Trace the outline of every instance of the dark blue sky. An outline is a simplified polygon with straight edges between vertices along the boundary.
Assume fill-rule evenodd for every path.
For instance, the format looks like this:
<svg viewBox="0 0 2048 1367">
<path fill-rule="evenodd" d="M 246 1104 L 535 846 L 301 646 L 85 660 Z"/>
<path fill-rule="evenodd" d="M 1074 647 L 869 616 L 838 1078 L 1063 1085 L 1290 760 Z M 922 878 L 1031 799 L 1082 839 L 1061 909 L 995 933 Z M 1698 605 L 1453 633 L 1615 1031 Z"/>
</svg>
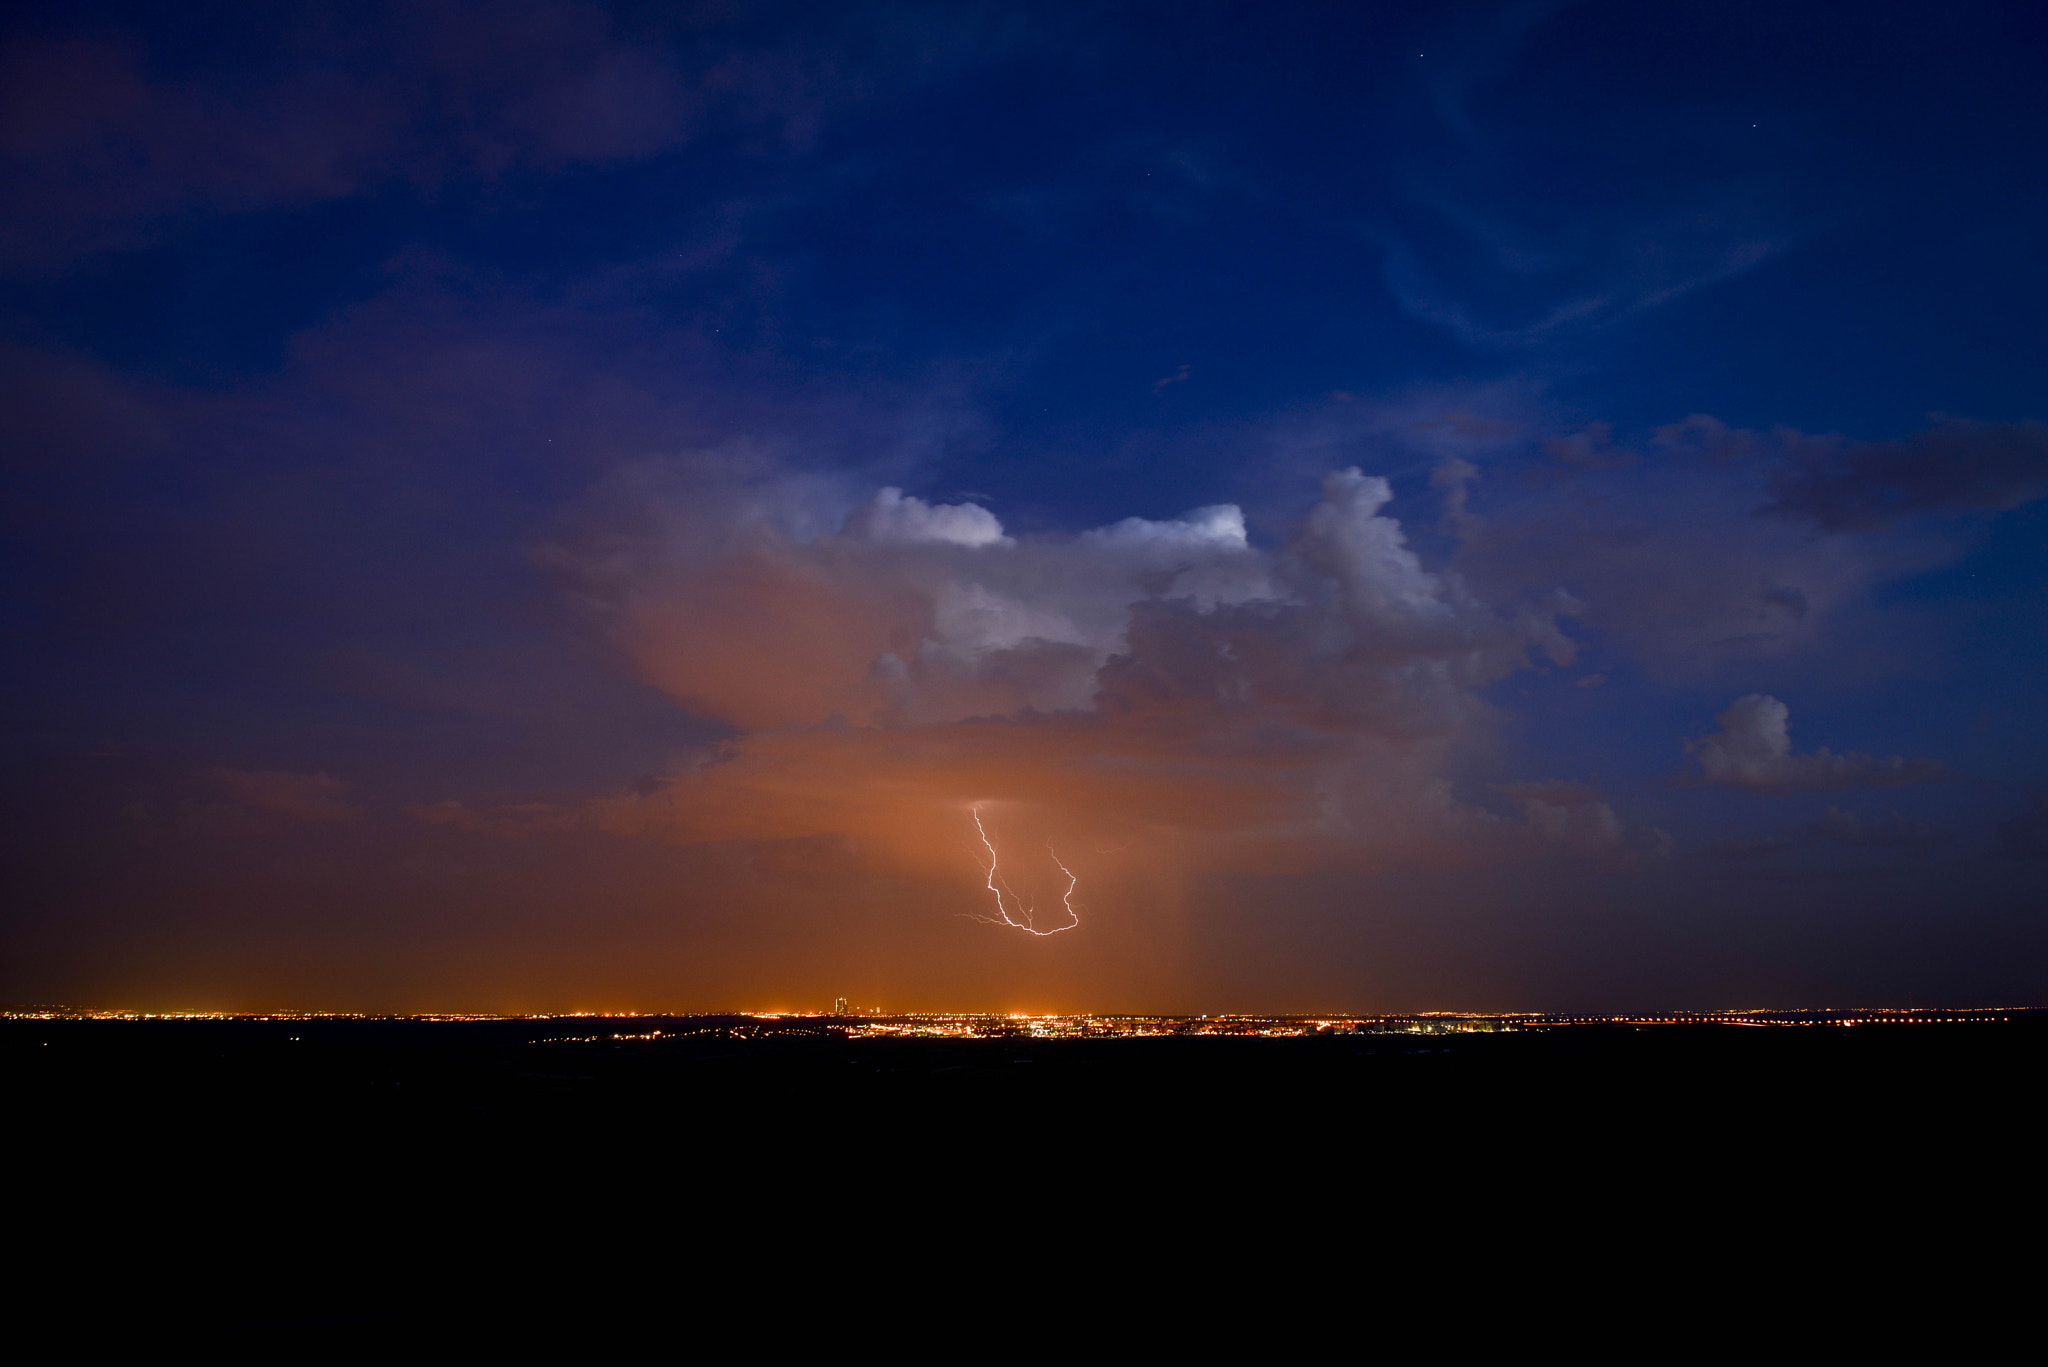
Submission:
<svg viewBox="0 0 2048 1367">
<path fill-rule="evenodd" d="M 2036 1000 L 2048 991 L 2048 741 L 2040 681 L 2048 632 L 2048 265 L 2048 26 L 2022 5 L 602 6 L 19 7 L 0 23 L 0 286 L 7 857 L 27 896 L 7 916 L 0 997 L 150 1004 L 457 1007 L 799 1005 L 841 994 L 902 1006 L 1653 1007 Z M 1051 939 L 989 927 L 973 804 L 1074 865 L 1090 914 Z"/>
</svg>

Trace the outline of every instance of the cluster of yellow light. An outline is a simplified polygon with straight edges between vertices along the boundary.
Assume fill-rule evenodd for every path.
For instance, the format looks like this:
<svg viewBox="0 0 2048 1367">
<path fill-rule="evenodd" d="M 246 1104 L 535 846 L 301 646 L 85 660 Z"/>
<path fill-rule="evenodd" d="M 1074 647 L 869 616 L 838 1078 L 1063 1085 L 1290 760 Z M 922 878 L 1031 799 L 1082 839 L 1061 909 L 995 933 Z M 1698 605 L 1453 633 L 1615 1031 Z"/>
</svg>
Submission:
<svg viewBox="0 0 2048 1367">
<path fill-rule="evenodd" d="M 902 1024 L 868 1024 L 849 1027 L 844 1031 L 848 1038 L 862 1039 L 877 1038 L 982 1038 L 987 1032 L 976 1023 L 965 1021 L 928 1021 Z"/>
<path fill-rule="evenodd" d="M 431 1013 L 289 1012 L 196 1011 L 151 1012 L 130 1010 L 48 1007 L 32 1007 L 17 1009 L 0 1009 L 0 1019 L 19 1020 L 213 1021 L 262 1022 L 339 1021 L 498 1021 L 532 1019 L 556 1019 L 560 1016 L 524 1016 L 495 1013 Z"/>
<path fill-rule="evenodd" d="M 859 1038 L 910 1036 L 945 1038 L 1028 1035 L 1034 1037 L 1208 1035 L 1298 1036 L 1325 1033 L 1389 1032 L 1430 1034 L 1498 1031 L 1578 1025 L 1634 1026 L 1719 1024 L 1757 1028 L 2006 1022 L 2031 1008 L 1989 1007 L 1981 1008 L 1887 1008 L 1772 1012 L 1761 1010 L 1650 1015 L 1427 1012 L 1401 1015 L 1260 1016 L 1243 1014 L 1155 1016 L 1060 1013 L 883 1012 L 865 1009 L 849 1013 L 757 1012 L 738 1016 L 747 1022 L 826 1024 L 848 1036 Z M 745 1025 L 681 1031 L 655 1024 L 690 1018 L 676 1014 L 593 1011 L 532 1015 L 469 1013 L 380 1014 L 329 1012 L 246 1013 L 222 1011 L 147 1012 L 37 1006 L 0 1010 L 0 1020 L 316 1022 L 377 1021 L 485 1022 L 594 1020 L 650 1023 L 648 1030 L 558 1037 L 535 1043 L 651 1040 L 716 1032 L 742 1038 L 755 1032 Z"/>
<path fill-rule="evenodd" d="M 1550 1025 L 1596 1024 L 1605 1025 L 1716 1024 L 1758 1028 L 1773 1028 L 1886 1024 L 1984 1023 L 2010 1021 L 2012 1011 L 2028 1008 L 1965 1008 L 1939 1012 L 1881 1009 L 1846 1012 L 1784 1012 L 1754 1011 L 1648 1016 L 1617 1015 L 1603 1016 L 1537 1016 L 1512 1018 L 1535 1024 Z"/>
</svg>

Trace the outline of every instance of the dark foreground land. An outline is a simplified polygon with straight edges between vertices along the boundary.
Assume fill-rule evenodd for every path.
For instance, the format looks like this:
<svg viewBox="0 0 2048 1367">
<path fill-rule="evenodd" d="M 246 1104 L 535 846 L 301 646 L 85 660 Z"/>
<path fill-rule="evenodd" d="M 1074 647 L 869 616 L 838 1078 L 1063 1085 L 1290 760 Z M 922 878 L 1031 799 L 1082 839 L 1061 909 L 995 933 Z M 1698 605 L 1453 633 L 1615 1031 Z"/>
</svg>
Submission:
<svg viewBox="0 0 2048 1367">
<path fill-rule="evenodd" d="M 999 1297 L 1002 1278 L 1249 1275 L 1257 1267 L 1296 1277 L 1348 1257 L 1359 1267 L 1508 1268 L 1698 1256 L 1759 1262 L 1976 1255 L 2019 1267 L 1990 1241 L 2004 1227 L 2031 1244 L 2041 1209 L 2039 1094 L 2048 1070 L 2048 1018 L 2015 1012 L 2010 1019 L 1878 1026 L 1566 1025 L 1492 1033 L 1074 1039 L 857 1038 L 817 1020 L 0 1020 L 18 1254 L 25 1305 L 69 1305 L 85 1281 L 108 1288 L 97 1324 L 199 1326 L 258 1337 L 476 1315 L 495 1325 L 747 1271 L 780 1284 L 875 1272 Z"/>
</svg>

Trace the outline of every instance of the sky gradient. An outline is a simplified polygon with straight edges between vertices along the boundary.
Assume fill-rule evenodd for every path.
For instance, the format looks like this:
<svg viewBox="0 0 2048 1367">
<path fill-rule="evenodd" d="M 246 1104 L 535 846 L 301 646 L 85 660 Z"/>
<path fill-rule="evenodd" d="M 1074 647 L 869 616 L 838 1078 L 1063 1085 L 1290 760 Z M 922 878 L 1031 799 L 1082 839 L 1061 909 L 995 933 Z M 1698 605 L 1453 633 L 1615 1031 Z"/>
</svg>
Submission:
<svg viewBox="0 0 2048 1367">
<path fill-rule="evenodd" d="M 795 1008 L 1190 1010 L 1634 1010 L 2048 1002 L 2048 257 L 2048 36 L 2015 4 L 1222 6 L 442 4 L 176 8 L 141 3 L 22 7 L 0 22 L 0 446 L 4 454 L 0 1000 L 162 1008 L 464 1010 Z"/>
</svg>

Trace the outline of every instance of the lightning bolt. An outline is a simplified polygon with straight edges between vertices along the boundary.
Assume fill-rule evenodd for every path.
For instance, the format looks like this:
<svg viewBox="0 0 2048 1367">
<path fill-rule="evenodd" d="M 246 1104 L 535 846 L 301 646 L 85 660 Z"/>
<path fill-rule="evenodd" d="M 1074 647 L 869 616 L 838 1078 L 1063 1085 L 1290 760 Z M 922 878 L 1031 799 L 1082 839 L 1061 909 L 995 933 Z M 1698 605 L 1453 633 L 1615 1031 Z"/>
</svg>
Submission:
<svg viewBox="0 0 2048 1367">
<path fill-rule="evenodd" d="M 1021 901 L 999 873 L 997 851 L 981 820 L 979 804 L 970 809 L 981 840 L 991 857 L 986 880 L 987 889 L 994 896 L 999 920 L 979 916 L 971 918 L 989 924 L 999 924 L 1031 932 L 1031 911 L 1023 906 Z M 1016 902 L 1025 920 L 1021 922 L 1011 919 L 1005 897 L 1006 891 L 1010 902 Z"/>
<path fill-rule="evenodd" d="M 1069 924 L 1044 933 L 1049 934 L 1076 927 L 1079 923 L 1079 918 L 1072 899 L 1072 895 L 1078 882 L 1077 877 L 1058 858 L 1049 840 L 1047 846 L 1048 854 L 1057 868 L 1068 877 L 1069 883 L 1063 894 L 1063 905 L 1070 919 Z"/>
<path fill-rule="evenodd" d="M 1016 929 L 1043 938 L 1075 927 L 1080 923 L 1072 895 L 1079 880 L 1058 858 L 1049 841 L 1046 848 L 1052 861 L 1070 881 L 1063 895 L 1063 906 L 1069 917 L 1068 923 L 1047 929 L 1036 928 L 1034 919 L 1035 903 L 1027 906 L 1000 874 L 997 850 L 981 819 L 980 804 L 970 808 L 977 831 L 990 859 L 986 879 L 986 888 L 995 899 L 997 918 L 969 914 L 969 918 L 983 923 Z M 1018 919 L 1011 915 L 1011 906 L 1016 907 Z"/>
</svg>

